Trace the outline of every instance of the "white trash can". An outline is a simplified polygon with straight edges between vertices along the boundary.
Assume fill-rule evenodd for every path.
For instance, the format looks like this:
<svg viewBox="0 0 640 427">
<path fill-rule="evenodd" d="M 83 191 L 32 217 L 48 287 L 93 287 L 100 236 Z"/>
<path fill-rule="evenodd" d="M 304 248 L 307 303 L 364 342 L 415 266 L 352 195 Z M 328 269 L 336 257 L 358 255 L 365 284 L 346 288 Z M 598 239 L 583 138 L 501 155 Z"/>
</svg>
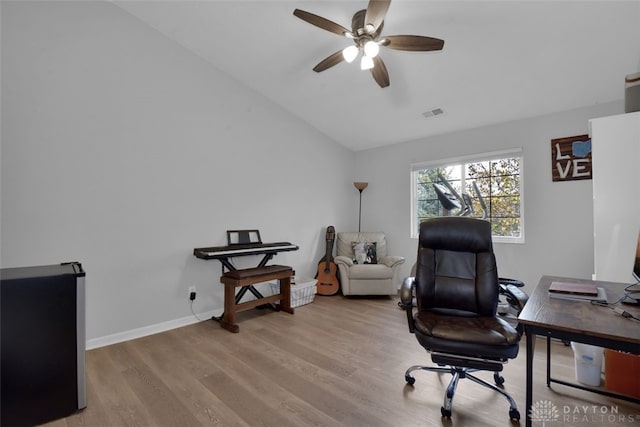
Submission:
<svg viewBox="0 0 640 427">
<path fill-rule="evenodd" d="M 601 383 L 601 375 L 604 349 L 603 348 L 580 343 L 572 342 L 571 346 L 574 353 L 576 377 L 577 381 L 586 385 L 595 386 L 599 386 Z"/>
</svg>

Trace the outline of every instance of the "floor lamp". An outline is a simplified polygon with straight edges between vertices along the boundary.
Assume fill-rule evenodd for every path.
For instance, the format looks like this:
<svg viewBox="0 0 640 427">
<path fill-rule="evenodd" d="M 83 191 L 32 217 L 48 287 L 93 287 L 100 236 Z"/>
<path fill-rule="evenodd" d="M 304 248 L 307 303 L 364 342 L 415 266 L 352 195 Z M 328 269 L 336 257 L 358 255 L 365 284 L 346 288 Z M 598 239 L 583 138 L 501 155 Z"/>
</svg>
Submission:
<svg viewBox="0 0 640 427">
<path fill-rule="evenodd" d="M 359 205 L 359 221 L 358 232 L 360 232 L 361 228 L 361 212 L 362 198 L 362 194 L 363 190 L 367 188 L 368 184 L 367 182 L 354 182 L 354 186 L 358 189 L 360 198 Z"/>
</svg>

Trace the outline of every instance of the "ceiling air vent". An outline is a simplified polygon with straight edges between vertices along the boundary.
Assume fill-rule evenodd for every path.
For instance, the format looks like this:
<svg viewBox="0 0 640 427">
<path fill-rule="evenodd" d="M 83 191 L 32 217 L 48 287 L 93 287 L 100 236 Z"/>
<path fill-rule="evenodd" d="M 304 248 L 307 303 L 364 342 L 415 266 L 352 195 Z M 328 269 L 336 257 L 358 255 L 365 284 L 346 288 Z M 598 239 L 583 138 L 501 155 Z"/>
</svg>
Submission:
<svg viewBox="0 0 640 427">
<path fill-rule="evenodd" d="M 444 114 L 444 111 L 440 108 L 435 108 L 433 109 L 432 109 L 422 113 L 422 115 L 426 118 L 428 118 Z"/>
</svg>

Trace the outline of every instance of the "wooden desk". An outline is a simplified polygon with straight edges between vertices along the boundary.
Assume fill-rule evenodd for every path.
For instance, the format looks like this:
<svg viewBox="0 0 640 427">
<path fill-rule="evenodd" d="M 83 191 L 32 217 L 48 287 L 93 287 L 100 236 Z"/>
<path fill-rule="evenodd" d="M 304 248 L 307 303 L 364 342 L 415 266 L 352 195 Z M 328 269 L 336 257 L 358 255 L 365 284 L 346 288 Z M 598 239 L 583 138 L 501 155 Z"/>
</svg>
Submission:
<svg viewBox="0 0 640 427">
<path fill-rule="evenodd" d="M 533 362 L 536 335 L 547 337 L 547 387 L 553 382 L 639 403 L 638 399 L 551 378 L 550 365 L 550 338 L 556 338 L 567 341 L 574 341 L 606 348 L 640 354 L 640 322 L 620 316 L 609 308 L 596 306 L 587 301 L 575 301 L 550 298 L 547 292 L 552 281 L 583 283 L 593 283 L 605 289 L 609 302 L 615 302 L 622 294 L 626 284 L 548 276 L 543 276 L 519 316 L 519 322 L 523 324 L 526 336 L 526 427 L 532 426 L 531 411 L 532 406 Z M 640 310 L 637 306 L 620 305 L 620 307 L 639 318 Z"/>
</svg>

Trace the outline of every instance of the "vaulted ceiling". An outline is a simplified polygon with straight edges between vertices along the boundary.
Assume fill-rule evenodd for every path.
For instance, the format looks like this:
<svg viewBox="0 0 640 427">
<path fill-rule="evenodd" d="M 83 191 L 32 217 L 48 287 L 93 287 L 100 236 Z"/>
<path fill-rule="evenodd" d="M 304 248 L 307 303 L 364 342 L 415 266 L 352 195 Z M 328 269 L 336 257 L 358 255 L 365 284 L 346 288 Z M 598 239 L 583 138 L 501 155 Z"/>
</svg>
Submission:
<svg viewBox="0 0 640 427">
<path fill-rule="evenodd" d="M 353 13 L 368 6 L 366 0 L 350 1 L 146 1 L 114 0 L 115 4 L 301 119 L 353 151 L 424 138 L 434 135 L 624 99 L 624 76 L 640 71 L 640 1 L 425 1 L 393 0 L 385 19 L 383 35 L 402 34 L 427 35 L 445 40 L 444 50 L 436 52 L 407 52 L 382 49 L 380 54 L 389 72 L 391 84 L 382 90 L 367 71 L 361 71 L 358 63 L 341 63 L 319 74 L 311 69 L 325 57 L 351 44 L 350 40 L 311 25 L 293 16 L 293 9 L 298 8 L 324 17 L 350 29 Z M 427 119 L 422 113 L 441 108 L 444 113 Z"/>
</svg>

